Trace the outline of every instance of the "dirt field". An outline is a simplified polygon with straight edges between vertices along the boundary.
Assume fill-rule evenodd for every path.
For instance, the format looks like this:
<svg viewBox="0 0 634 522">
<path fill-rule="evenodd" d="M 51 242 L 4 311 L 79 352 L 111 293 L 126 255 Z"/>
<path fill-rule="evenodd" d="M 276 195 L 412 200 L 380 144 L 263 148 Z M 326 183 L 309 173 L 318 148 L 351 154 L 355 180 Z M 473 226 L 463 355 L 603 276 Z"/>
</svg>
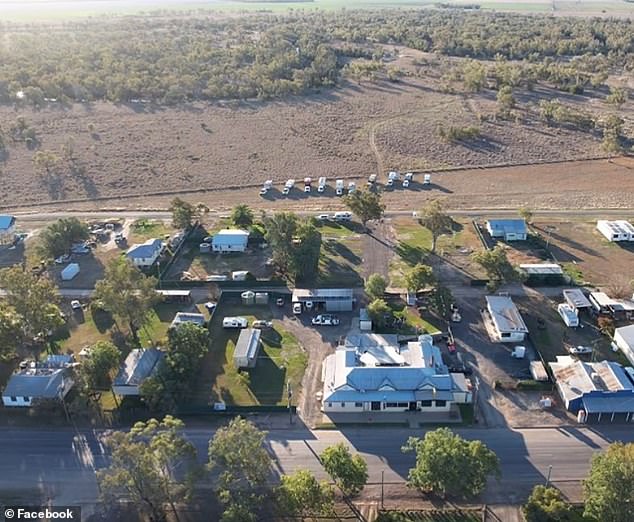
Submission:
<svg viewBox="0 0 634 522">
<path fill-rule="evenodd" d="M 580 271 L 582 280 L 589 282 L 594 286 L 610 291 L 610 287 L 622 282 L 630 282 L 634 273 L 634 250 L 631 246 L 609 242 L 597 231 L 595 222 L 582 222 L 578 221 L 568 222 L 549 221 L 536 223 L 535 227 L 544 237 L 548 237 L 550 226 L 551 242 L 551 249 L 559 263 L 571 263 Z M 630 218 L 624 214 L 623 219 Z"/>
<path fill-rule="evenodd" d="M 8 131 L 20 116 L 36 134 L 37 142 L 29 148 L 24 142 L 11 142 L 0 166 L 5 189 L 0 194 L 0 207 L 31 206 L 44 202 L 110 198 L 98 205 L 136 206 L 133 200 L 117 198 L 138 195 L 141 205 L 155 204 L 152 195 L 172 197 L 175 191 L 197 192 L 259 185 L 268 178 L 279 184 L 289 178 L 318 177 L 365 178 L 368 174 L 393 169 L 408 170 L 465 166 L 484 166 L 579 159 L 600 156 L 600 135 L 546 126 L 538 117 L 537 103 L 542 99 L 560 98 L 571 106 L 590 107 L 595 114 L 611 110 L 602 99 L 605 93 L 592 91 L 583 96 L 573 96 L 538 85 L 532 92 L 514 92 L 520 104 L 518 121 L 496 120 L 495 92 L 465 93 L 458 81 L 449 86 L 456 92 L 449 95 L 443 74 L 455 58 L 442 60 L 407 48 L 391 48 L 395 52 L 385 65 L 397 65 L 406 75 L 398 82 L 381 81 L 352 83 L 311 96 L 289 98 L 284 101 L 205 104 L 192 104 L 177 108 L 160 108 L 143 104 L 117 105 L 102 103 L 64 107 L 55 103 L 42 110 L 0 106 L 0 127 Z M 438 126 L 480 126 L 481 138 L 468 143 L 449 143 L 438 136 Z M 504 174 L 497 170 L 493 180 L 481 175 L 476 183 L 467 183 L 471 190 L 478 188 L 490 195 L 508 191 Z M 443 174 L 437 189 L 459 196 L 465 184 L 459 173 Z M 37 150 L 54 152 L 60 160 L 47 171 L 32 162 Z M 630 100 L 619 111 L 627 133 L 634 122 L 634 102 Z M 546 167 L 548 191 L 552 188 L 552 172 L 558 167 Z M 242 198 L 244 193 L 232 192 L 230 197 Z M 72 154 L 62 152 L 71 143 Z M 217 200 L 226 201 L 224 190 Z M 530 198 L 531 187 L 522 191 Z"/>
</svg>

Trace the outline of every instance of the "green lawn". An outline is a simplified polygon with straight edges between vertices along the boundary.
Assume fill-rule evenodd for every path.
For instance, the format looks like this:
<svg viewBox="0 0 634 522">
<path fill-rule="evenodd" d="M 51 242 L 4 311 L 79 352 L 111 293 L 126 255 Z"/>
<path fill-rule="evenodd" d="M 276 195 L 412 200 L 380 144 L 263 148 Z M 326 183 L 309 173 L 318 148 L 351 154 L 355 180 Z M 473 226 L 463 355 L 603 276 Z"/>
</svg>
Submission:
<svg viewBox="0 0 634 522">
<path fill-rule="evenodd" d="M 336 224 L 326 224 L 319 227 L 322 234 L 322 244 L 319 269 L 318 285 L 323 287 L 328 286 L 360 286 L 364 283 L 359 271 L 362 267 L 363 237 L 346 226 L 340 226 Z"/>
<path fill-rule="evenodd" d="M 394 312 L 397 317 L 403 317 L 406 322 L 404 327 L 400 333 L 406 334 L 409 333 L 415 333 L 422 330 L 426 333 L 431 334 L 437 334 L 441 332 L 439 328 L 431 322 L 420 316 L 420 315 L 416 309 L 412 307 L 404 307 L 402 310 Z"/>
<path fill-rule="evenodd" d="M 583 273 L 577 264 L 569 262 L 561 264 L 565 274 L 569 276 L 573 284 L 580 286 L 584 284 L 584 278 Z"/>
<path fill-rule="evenodd" d="M 432 239 L 431 232 L 417 222 L 412 220 L 402 221 L 394 221 L 393 227 L 397 237 L 398 242 L 396 250 L 396 254 L 390 264 L 389 271 L 390 286 L 400 288 L 405 286 L 404 279 L 405 273 L 413 266 L 424 261 L 431 249 Z"/>
<path fill-rule="evenodd" d="M 156 238 L 162 239 L 166 235 L 173 233 L 176 230 L 162 221 L 149 220 L 145 219 L 139 219 L 134 222 L 130 228 L 130 233 L 127 240 L 128 244 L 142 243 L 149 239 Z"/>
<path fill-rule="evenodd" d="M 274 328 L 262 332 L 262 346 L 256 367 L 240 374 L 233 365 L 233 354 L 240 331 L 222 328 L 222 318 L 228 316 L 240 316 L 247 317 L 250 323 L 256 319 L 271 320 L 271 312 L 268 306 L 256 306 L 246 307 L 232 303 L 222 303 L 217 310 L 211 325 L 212 348 L 203 361 L 199 381 L 199 390 L 195 399 L 200 405 L 220 400 L 233 405 L 286 405 L 286 382 L 290 381 L 295 401 L 301 389 L 301 382 L 307 362 L 307 355 L 295 337 L 283 328 L 278 321 L 274 321 Z"/>
</svg>

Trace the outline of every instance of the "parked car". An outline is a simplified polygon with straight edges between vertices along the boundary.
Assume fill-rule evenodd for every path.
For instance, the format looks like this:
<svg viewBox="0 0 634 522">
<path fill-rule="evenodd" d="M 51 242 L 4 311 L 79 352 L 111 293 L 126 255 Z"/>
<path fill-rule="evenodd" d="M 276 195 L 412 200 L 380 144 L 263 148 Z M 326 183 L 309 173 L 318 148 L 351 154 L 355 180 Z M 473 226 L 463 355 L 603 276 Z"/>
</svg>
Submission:
<svg viewBox="0 0 634 522">
<path fill-rule="evenodd" d="M 569 347 L 568 349 L 571 354 L 576 355 L 584 355 L 591 354 L 593 350 L 591 347 L 585 346 L 578 346 L 574 347 Z"/>
<path fill-rule="evenodd" d="M 302 304 L 299 302 L 294 302 L 293 305 L 292 309 L 294 314 L 298 315 L 302 313 Z"/>
<path fill-rule="evenodd" d="M 207 302 L 203 304 L 205 308 L 210 314 L 213 313 L 217 306 L 217 303 L 210 301 Z"/>
<path fill-rule="evenodd" d="M 80 243 L 82 244 L 78 244 L 72 245 L 70 250 L 71 254 L 81 255 L 85 255 L 89 253 L 90 253 L 90 249 L 86 244 Z"/>
<path fill-rule="evenodd" d="M 272 328 L 273 324 L 271 321 L 261 320 L 257 320 L 252 323 L 252 327 L 254 328 L 263 329 Z"/>
<path fill-rule="evenodd" d="M 329 314 L 322 314 L 315 316 L 312 320 L 312 325 L 331 326 L 336 326 L 340 324 L 339 318 L 333 315 Z"/>
<path fill-rule="evenodd" d="M 277 306 L 279 307 L 283 307 L 285 303 L 284 298 L 280 297 L 281 298 L 277 298 L 276 303 Z"/>
<path fill-rule="evenodd" d="M 330 220 L 330 215 L 328 214 L 320 214 L 316 216 L 317 219 L 321 221 L 326 221 Z"/>
<path fill-rule="evenodd" d="M 72 309 L 74 310 L 78 310 L 82 309 L 82 306 L 79 300 L 72 300 L 70 304 Z"/>
<path fill-rule="evenodd" d="M 223 328 L 248 328 L 248 320 L 243 317 L 225 317 L 223 320 Z"/>
<path fill-rule="evenodd" d="M 116 244 L 121 243 L 125 240 L 125 238 L 122 232 L 116 232 L 114 236 L 114 240 Z"/>
<path fill-rule="evenodd" d="M 55 259 L 54 262 L 57 264 L 64 264 L 70 262 L 71 258 L 71 255 L 69 254 L 65 254 Z"/>
</svg>

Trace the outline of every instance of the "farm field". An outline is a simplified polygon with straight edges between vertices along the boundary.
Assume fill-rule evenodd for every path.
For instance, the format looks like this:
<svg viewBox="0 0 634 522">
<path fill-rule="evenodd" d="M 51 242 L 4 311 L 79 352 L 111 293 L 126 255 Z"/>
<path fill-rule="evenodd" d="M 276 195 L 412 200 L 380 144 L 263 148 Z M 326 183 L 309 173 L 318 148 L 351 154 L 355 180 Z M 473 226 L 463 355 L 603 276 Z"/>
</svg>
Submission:
<svg viewBox="0 0 634 522">
<path fill-rule="evenodd" d="M 60 151 L 70 140 L 74 150 L 73 167 L 62 164 L 43 176 L 32 161 L 35 153 L 22 142 L 10 143 L 1 166 L 6 190 L 0 194 L 0 208 L 30 207 L 45 202 L 79 201 L 96 202 L 101 206 L 150 206 L 177 193 L 190 191 L 192 199 L 216 208 L 244 197 L 245 193 L 234 189 L 249 187 L 249 202 L 267 202 L 279 207 L 303 202 L 305 195 L 296 190 L 282 203 L 279 188 L 287 178 L 318 177 L 357 179 L 396 168 L 406 170 L 485 166 L 570 160 L 601 156 L 600 135 L 563 128 L 549 127 L 536 116 L 538 100 L 559 97 L 563 93 L 543 87 L 529 93 L 516 95 L 522 104 L 520 121 L 486 119 L 480 123 L 481 137 L 472 143 L 448 143 L 438 135 L 438 127 L 449 119 L 456 127 L 477 125 L 481 115 L 495 113 L 495 92 L 445 94 L 441 84 L 442 66 L 426 65 L 423 77 L 407 76 L 397 83 L 379 80 L 352 84 L 344 80 L 341 88 L 312 95 L 271 102 L 194 103 L 170 109 L 140 104 L 116 105 L 103 102 L 65 107 L 53 104 L 39 110 L 0 105 L 0 127 L 10 128 L 20 116 L 36 132 L 39 150 Z M 437 174 L 430 192 L 436 197 L 450 196 L 458 201 L 468 187 L 470 196 L 478 189 L 497 200 L 532 198 L 532 174 L 525 192 L 519 194 L 500 169 L 492 179 L 484 171 L 465 187 L 463 175 L 473 180 L 474 172 Z M 541 176 L 535 177 L 534 184 L 541 183 L 544 207 L 559 196 L 548 189 L 553 173 L 567 169 L 567 163 L 540 167 L 548 179 L 546 186 Z M 608 109 L 597 94 L 566 96 L 566 102 L 576 107 L 589 106 L 598 112 Z M 421 52 L 402 49 L 394 64 L 406 72 L 425 56 Z M 612 194 L 594 194 L 595 205 L 614 206 L 628 199 L 626 186 Z M 575 183 L 568 187 L 565 179 L 558 179 L 569 200 L 585 190 L 579 169 L 574 168 Z M 266 200 L 257 196 L 257 187 L 266 179 L 272 179 L 278 186 Z M 634 102 L 628 101 L 619 112 L 628 127 L 634 119 Z M 415 183 L 400 207 L 423 196 L 422 185 Z M 603 171 L 619 170 L 616 164 L 592 170 L 594 186 Z M 528 167 L 507 171 L 516 180 Z M 337 205 L 332 198 L 326 198 L 327 205 Z"/>
</svg>

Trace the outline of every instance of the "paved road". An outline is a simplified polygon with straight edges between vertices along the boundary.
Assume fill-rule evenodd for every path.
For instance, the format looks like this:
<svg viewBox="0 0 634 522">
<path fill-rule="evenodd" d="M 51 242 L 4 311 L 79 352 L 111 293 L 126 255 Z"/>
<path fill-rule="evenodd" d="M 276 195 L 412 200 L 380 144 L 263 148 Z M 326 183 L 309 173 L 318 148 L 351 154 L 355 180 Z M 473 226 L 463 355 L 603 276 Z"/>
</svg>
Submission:
<svg viewBox="0 0 634 522">
<path fill-rule="evenodd" d="M 91 504 L 97 495 L 94 471 L 105 465 L 108 458 L 100 441 L 105 432 L 97 430 L 81 430 L 77 433 L 69 428 L 54 429 L 0 429 L 0 494 L 39 489 L 56 504 Z M 470 429 L 458 430 L 464 437 L 482 440 L 499 455 L 502 465 L 502 482 L 490 488 L 485 500 L 489 502 L 518 502 L 534 483 L 542 481 L 552 464 L 552 480 L 565 488 L 578 485 L 587 472 L 589 461 L 593 453 L 615 440 L 634 441 L 634 432 L 628 427 L 606 427 L 600 431 L 591 428 L 572 427 L 555 429 L 525 429 L 521 430 L 499 429 Z M 267 439 L 278 472 L 285 473 L 301 468 L 309 468 L 321 478 L 326 478 L 316 456 L 329 445 L 342 441 L 347 442 L 366 458 L 369 466 L 369 482 L 380 483 L 381 471 L 385 471 L 385 482 L 403 482 L 414 459 L 411 454 L 401 454 L 400 447 L 410 435 L 421 435 L 424 431 L 373 427 L 351 429 L 342 431 L 276 430 L 270 432 Z M 213 435 L 213 429 L 202 427 L 188 427 L 185 434 L 197 446 L 201 458 L 205 458 L 208 439 Z M 578 488 L 572 487 L 573 497 Z"/>
</svg>

